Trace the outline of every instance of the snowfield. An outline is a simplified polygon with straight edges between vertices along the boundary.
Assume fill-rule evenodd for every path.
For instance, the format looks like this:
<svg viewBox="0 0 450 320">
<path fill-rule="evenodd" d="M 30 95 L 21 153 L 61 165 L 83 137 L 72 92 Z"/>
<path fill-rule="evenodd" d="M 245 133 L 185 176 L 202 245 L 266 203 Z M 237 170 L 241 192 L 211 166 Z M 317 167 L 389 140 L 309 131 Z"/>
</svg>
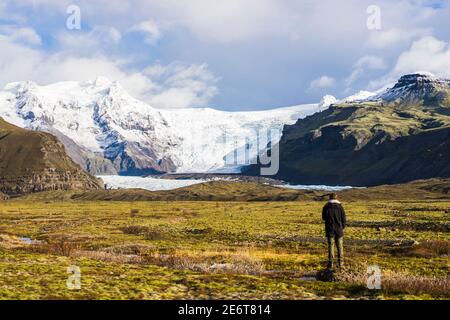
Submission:
<svg viewBox="0 0 450 320">
<path fill-rule="evenodd" d="M 297 120 L 320 111 L 318 104 L 311 104 L 253 112 L 228 112 L 207 108 L 173 109 L 164 110 L 155 108 L 129 95 L 118 82 L 110 81 L 102 76 L 93 81 L 78 82 L 70 81 L 41 86 L 30 81 L 7 84 L 0 94 L 0 116 L 19 127 L 50 132 L 67 138 L 62 140 L 69 149 L 67 140 L 79 147 L 76 152 L 80 153 L 80 149 L 99 155 L 111 163 L 119 173 L 128 174 L 127 170 L 138 168 L 152 168 L 158 171 L 168 171 L 181 173 L 194 172 L 238 172 L 240 166 L 245 165 L 270 143 L 274 144 L 280 140 L 284 124 L 294 124 Z M 85 164 L 77 162 L 89 171 L 88 162 L 84 158 Z M 321 106 L 322 110 L 328 106 Z"/>
<path fill-rule="evenodd" d="M 196 180 L 190 179 L 182 180 L 162 179 L 147 177 L 142 177 L 120 176 L 112 175 L 114 176 L 97 176 L 102 179 L 106 185 L 107 188 L 116 189 L 131 189 L 138 188 L 153 191 L 167 190 L 171 190 L 192 185 L 202 183 L 207 181 L 205 180 Z"/>
<path fill-rule="evenodd" d="M 317 185 L 292 185 L 287 184 L 283 185 L 275 185 L 278 187 L 291 189 L 302 190 L 309 190 L 326 191 L 330 191 L 330 192 L 334 191 L 336 192 L 351 189 L 355 188 L 354 187 L 348 186 L 337 186 Z"/>
</svg>

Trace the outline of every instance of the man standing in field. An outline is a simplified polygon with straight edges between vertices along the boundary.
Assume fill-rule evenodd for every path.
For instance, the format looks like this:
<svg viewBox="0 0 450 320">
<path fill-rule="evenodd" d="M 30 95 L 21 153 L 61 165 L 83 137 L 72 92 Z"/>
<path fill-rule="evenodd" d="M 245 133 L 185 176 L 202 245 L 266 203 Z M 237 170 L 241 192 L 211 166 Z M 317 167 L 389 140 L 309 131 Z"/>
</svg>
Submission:
<svg viewBox="0 0 450 320">
<path fill-rule="evenodd" d="M 328 269 L 332 269 L 334 260 L 334 247 L 336 244 L 338 255 L 338 264 L 339 268 L 342 268 L 344 263 L 343 242 L 344 231 L 346 224 L 346 215 L 343 207 L 337 199 L 337 195 L 333 193 L 329 195 L 329 200 L 323 208 L 322 213 L 322 218 L 325 224 L 325 229 L 328 245 Z"/>
</svg>

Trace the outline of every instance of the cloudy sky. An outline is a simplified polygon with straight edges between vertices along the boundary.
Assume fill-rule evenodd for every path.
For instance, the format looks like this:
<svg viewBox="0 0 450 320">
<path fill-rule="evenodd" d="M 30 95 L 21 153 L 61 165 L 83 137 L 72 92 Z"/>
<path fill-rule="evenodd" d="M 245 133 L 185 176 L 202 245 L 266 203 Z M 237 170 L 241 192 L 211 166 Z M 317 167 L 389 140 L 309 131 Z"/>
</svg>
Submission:
<svg viewBox="0 0 450 320">
<path fill-rule="evenodd" d="M 324 94 L 332 94 L 339 98 L 350 95 L 360 90 L 375 90 L 388 84 L 404 73 L 419 71 L 428 71 L 440 76 L 450 77 L 450 7 L 448 1 L 418 0 L 379 1 L 371 0 L 229 0 L 225 1 L 191 0 L 0 0 L 0 87 L 12 81 L 31 80 L 43 85 L 64 80 L 85 80 L 103 76 L 119 81 L 134 96 L 160 108 L 204 107 L 208 106 L 224 110 L 257 110 L 319 101 Z M 80 29 L 76 28 L 77 8 L 80 8 Z"/>
</svg>

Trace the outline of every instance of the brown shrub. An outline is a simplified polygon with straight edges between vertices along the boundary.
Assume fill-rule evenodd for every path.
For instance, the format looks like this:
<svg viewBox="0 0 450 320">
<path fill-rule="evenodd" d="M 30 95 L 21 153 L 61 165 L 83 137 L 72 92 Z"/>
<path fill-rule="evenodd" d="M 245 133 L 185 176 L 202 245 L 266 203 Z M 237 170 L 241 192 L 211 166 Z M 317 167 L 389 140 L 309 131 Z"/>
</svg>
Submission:
<svg viewBox="0 0 450 320">
<path fill-rule="evenodd" d="M 450 255 L 450 241 L 438 240 L 434 241 L 427 241 L 422 243 L 421 246 L 428 249 L 434 253 L 438 255 Z"/>
<path fill-rule="evenodd" d="M 450 295 L 450 279 L 448 278 L 429 277 L 419 276 L 400 274 L 393 274 L 391 275 L 387 275 L 382 278 L 382 290 L 386 292 L 395 293 L 422 294 L 427 294 L 441 296 L 443 295 L 449 297 Z"/>
<path fill-rule="evenodd" d="M 162 254 L 156 253 L 145 256 L 145 261 L 148 263 L 175 269 L 190 270 L 197 272 L 206 273 L 244 274 L 248 274 L 257 275 L 262 274 L 265 270 L 264 265 L 260 260 L 243 253 L 233 253 L 205 252 L 195 256 L 185 253 L 177 252 L 173 254 Z"/>
<path fill-rule="evenodd" d="M 122 232 L 126 234 L 137 235 L 143 235 L 146 240 L 153 240 L 151 241 L 167 239 L 168 238 L 168 234 L 170 234 L 170 230 L 165 230 L 165 228 L 164 227 L 154 226 L 153 227 L 143 226 L 134 225 L 132 226 L 128 226 L 119 228 Z"/>
<path fill-rule="evenodd" d="M 139 209 L 131 209 L 130 212 L 130 216 L 132 217 L 136 217 L 139 212 L 140 212 Z"/>
<path fill-rule="evenodd" d="M 145 232 L 144 236 L 146 240 L 150 240 L 154 241 L 159 240 L 163 240 L 167 238 L 166 234 L 162 231 L 158 230 L 150 229 Z"/>
<path fill-rule="evenodd" d="M 139 244 L 126 244 L 124 245 L 119 245 L 106 248 L 104 248 L 100 251 L 102 251 L 114 254 L 135 255 L 143 255 L 155 252 L 156 248 L 155 247 Z"/>
<path fill-rule="evenodd" d="M 433 257 L 446 256 L 444 255 L 450 256 L 450 241 L 440 240 L 433 241 L 427 241 L 417 244 L 419 245 L 414 245 L 402 251 L 401 253 L 408 256 L 412 256 L 429 258 Z"/>
<path fill-rule="evenodd" d="M 149 231 L 149 227 L 145 226 L 131 225 L 133 226 L 127 226 L 119 228 L 122 232 L 126 234 L 137 235 L 142 235 Z"/>
<path fill-rule="evenodd" d="M 101 261 L 108 262 L 127 264 L 139 264 L 144 262 L 141 256 L 132 254 L 124 254 L 114 253 L 102 251 L 74 251 L 71 256 L 74 257 L 81 257 L 88 258 Z"/>
<path fill-rule="evenodd" d="M 57 238 L 55 239 L 50 239 L 47 243 L 32 244 L 29 248 L 32 252 L 45 253 L 49 254 L 53 254 L 65 256 L 71 256 L 73 252 L 78 251 L 81 247 L 81 243 L 73 241 L 67 238 Z"/>
<path fill-rule="evenodd" d="M 418 276 L 405 273 L 393 272 L 383 272 L 381 279 L 381 288 L 382 292 L 394 294 L 402 293 L 405 294 L 428 294 L 436 296 L 450 296 L 450 277 L 444 277 Z M 366 287 L 368 278 L 367 269 L 363 264 L 358 264 L 353 267 L 345 267 L 342 271 L 335 273 L 333 280 L 336 281 L 361 285 Z"/>
</svg>

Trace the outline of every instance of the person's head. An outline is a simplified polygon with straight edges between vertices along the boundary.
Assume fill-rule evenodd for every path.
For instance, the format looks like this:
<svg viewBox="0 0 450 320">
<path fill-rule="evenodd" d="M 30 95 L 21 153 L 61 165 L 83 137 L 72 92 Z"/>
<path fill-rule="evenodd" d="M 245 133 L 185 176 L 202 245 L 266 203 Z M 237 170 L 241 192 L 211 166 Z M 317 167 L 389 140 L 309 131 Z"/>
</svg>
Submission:
<svg viewBox="0 0 450 320">
<path fill-rule="evenodd" d="M 329 200 L 337 200 L 338 197 L 336 193 L 333 193 L 329 194 Z"/>
</svg>

